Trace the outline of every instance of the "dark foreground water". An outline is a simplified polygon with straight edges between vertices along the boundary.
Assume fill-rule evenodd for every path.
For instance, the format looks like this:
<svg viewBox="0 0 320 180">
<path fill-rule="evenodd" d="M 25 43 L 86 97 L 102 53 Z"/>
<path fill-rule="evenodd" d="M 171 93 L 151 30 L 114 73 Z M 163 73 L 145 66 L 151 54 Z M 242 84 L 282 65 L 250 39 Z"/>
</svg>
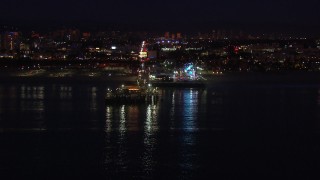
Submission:
<svg viewBox="0 0 320 180">
<path fill-rule="evenodd" d="M 42 83 L 8 83 L 0 85 L 0 179 L 236 179 L 251 178 L 260 179 L 281 178 L 290 179 L 294 178 L 307 179 L 319 177 L 320 163 L 320 87 L 315 83 L 245 83 L 212 83 L 205 89 L 161 89 L 162 101 L 148 105 L 105 105 L 104 96 L 106 88 L 113 85 L 102 84 Z"/>
</svg>

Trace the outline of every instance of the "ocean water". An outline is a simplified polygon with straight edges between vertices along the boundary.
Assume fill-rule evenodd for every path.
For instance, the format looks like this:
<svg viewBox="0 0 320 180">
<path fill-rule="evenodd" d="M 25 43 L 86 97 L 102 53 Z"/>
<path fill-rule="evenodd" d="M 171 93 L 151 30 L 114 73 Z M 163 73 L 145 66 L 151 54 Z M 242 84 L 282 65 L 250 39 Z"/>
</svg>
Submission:
<svg viewBox="0 0 320 180">
<path fill-rule="evenodd" d="M 107 88 L 117 86 L 116 84 L 100 83 L 32 83 L 12 83 L 0 84 L 0 179 L 235 179 L 252 178 L 259 179 L 282 178 L 292 179 L 298 177 L 304 179 L 319 176 L 320 131 L 320 84 L 312 83 L 267 83 L 251 82 L 231 83 L 211 82 L 204 88 L 160 88 L 161 100 L 150 104 L 110 105 L 105 103 L 104 96 Z"/>
</svg>

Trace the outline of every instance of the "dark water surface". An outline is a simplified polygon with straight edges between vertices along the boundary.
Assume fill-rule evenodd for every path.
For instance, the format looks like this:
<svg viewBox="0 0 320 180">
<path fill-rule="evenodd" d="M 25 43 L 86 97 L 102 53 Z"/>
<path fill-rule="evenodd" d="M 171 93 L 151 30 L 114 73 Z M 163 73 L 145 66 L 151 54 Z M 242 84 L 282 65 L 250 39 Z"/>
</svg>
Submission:
<svg viewBox="0 0 320 180">
<path fill-rule="evenodd" d="M 108 84 L 87 84 L 9 83 L 0 85 L 0 179 L 6 179 L 233 179 L 254 178 L 258 179 L 281 178 L 291 179 L 295 177 L 306 179 L 317 176 L 320 169 L 320 118 L 320 85 L 307 83 L 266 84 L 252 83 L 239 84 L 211 84 L 205 89 L 161 89 L 162 100 L 154 104 L 134 105 L 105 105 L 104 96 Z"/>
</svg>

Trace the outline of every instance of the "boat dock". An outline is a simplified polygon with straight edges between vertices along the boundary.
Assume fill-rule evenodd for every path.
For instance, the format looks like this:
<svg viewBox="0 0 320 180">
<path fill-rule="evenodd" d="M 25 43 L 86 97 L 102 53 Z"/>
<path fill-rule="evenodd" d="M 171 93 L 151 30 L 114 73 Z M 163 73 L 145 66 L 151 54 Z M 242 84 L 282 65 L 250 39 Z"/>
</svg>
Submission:
<svg viewBox="0 0 320 180">
<path fill-rule="evenodd" d="M 125 86 L 123 85 L 115 90 L 108 89 L 106 95 L 105 100 L 106 104 L 113 104 L 122 103 L 120 104 L 127 103 L 152 103 L 156 102 L 159 98 L 158 88 L 153 87 L 149 86 L 150 87 L 130 86 Z"/>
</svg>

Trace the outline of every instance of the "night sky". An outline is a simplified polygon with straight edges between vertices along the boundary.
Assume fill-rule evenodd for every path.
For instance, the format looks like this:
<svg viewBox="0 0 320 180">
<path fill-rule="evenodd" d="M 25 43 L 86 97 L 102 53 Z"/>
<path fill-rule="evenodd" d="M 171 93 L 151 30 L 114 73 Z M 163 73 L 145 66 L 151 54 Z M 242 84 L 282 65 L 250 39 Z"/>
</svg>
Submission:
<svg viewBox="0 0 320 180">
<path fill-rule="evenodd" d="M 253 28 L 279 29 L 284 28 L 295 28 L 313 31 L 318 30 L 320 19 L 320 1 L 318 0 L 249 0 L 225 0 L 221 1 L 207 0 L 196 0 L 192 1 L 178 0 L 174 1 L 170 0 L 152 1 L 142 0 L 57 0 L 53 1 L 29 0 L 1 0 L 1 4 L 0 19 L 2 23 L 25 25 L 44 25 L 49 26 L 53 24 L 82 25 L 108 24 L 110 23 L 140 26 L 143 28 L 160 28 L 166 25 L 170 27 L 183 28 L 195 26 L 204 27 L 215 27 L 242 28 L 246 29 Z"/>
</svg>

